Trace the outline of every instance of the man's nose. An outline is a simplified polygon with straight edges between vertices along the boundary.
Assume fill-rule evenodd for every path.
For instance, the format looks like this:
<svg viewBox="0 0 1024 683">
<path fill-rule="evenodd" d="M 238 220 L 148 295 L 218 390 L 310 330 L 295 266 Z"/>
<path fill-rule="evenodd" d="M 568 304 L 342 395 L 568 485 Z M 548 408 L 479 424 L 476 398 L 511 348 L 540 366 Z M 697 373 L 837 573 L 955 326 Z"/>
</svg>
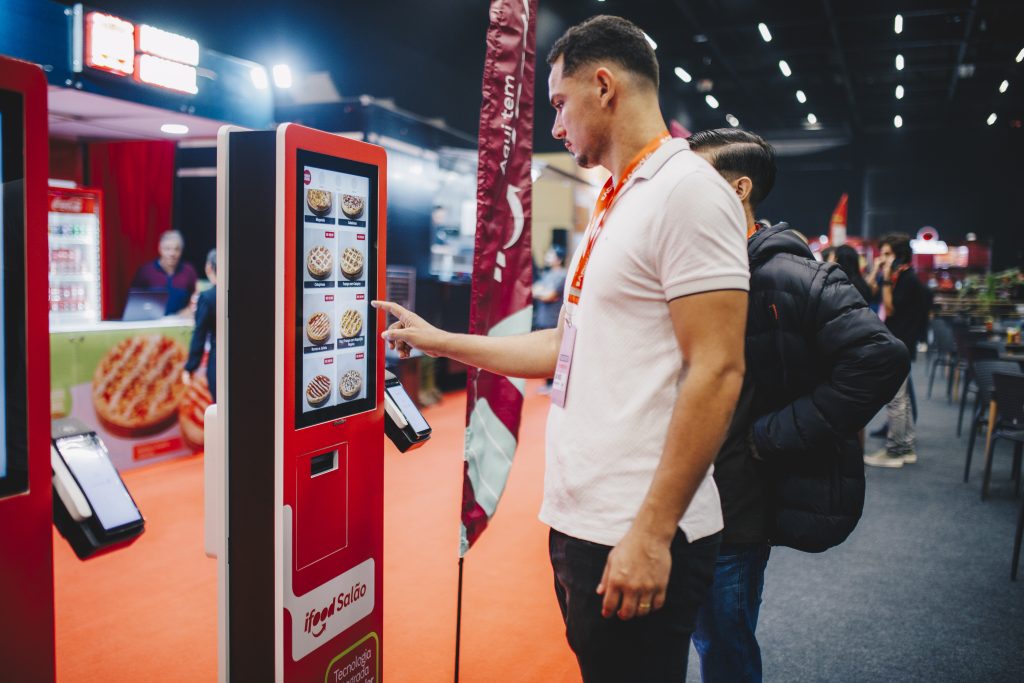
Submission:
<svg viewBox="0 0 1024 683">
<path fill-rule="evenodd" d="M 561 139 L 565 137 L 565 130 L 557 116 L 552 129 L 552 136 L 556 139 Z"/>
</svg>

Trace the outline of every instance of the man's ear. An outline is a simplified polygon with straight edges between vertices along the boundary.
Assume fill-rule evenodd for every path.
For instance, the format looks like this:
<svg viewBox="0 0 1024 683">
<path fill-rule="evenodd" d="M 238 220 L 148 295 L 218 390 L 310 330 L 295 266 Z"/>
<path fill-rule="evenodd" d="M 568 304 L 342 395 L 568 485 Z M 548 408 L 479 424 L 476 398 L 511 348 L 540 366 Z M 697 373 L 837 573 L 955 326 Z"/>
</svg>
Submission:
<svg viewBox="0 0 1024 683">
<path fill-rule="evenodd" d="M 611 101 L 615 94 L 618 84 L 615 76 L 607 67 L 601 67 L 596 70 L 594 78 L 599 89 L 599 100 L 602 106 L 607 106 Z"/>
<path fill-rule="evenodd" d="M 731 183 L 737 195 L 741 202 L 745 202 L 752 192 L 752 180 L 746 176 L 742 176 Z"/>
</svg>

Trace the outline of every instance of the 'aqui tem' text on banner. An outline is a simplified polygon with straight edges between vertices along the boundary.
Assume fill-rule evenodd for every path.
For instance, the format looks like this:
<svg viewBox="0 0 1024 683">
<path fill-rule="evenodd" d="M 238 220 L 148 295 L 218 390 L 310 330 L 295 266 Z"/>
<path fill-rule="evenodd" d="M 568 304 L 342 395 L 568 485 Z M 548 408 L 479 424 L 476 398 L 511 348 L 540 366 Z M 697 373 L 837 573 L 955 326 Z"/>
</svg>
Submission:
<svg viewBox="0 0 1024 683">
<path fill-rule="evenodd" d="M 528 333 L 531 329 L 532 315 L 531 297 L 532 265 L 530 233 L 535 35 L 537 0 L 492 0 L 483 77 L 479 140 L 476 235 L 471 296 L 470 333 L 498 336 Z M 517 443 L 525 382 L 470 368 L 467 385 L 467 420 L 460 556 L 464 556 L 494 515 L 509 473 Z"/>
</svg>

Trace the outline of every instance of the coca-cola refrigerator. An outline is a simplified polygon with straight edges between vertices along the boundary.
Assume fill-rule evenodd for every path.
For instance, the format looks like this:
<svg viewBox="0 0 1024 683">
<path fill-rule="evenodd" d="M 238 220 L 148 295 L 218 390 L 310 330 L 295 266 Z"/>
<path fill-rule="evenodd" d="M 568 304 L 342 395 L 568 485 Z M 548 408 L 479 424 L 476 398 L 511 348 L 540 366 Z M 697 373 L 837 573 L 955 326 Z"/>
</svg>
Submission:
<svg viewBox="0 0 1024 683">
<path fill-rule="evenodd" d="M 101 249 L 102 193 L 99 189 L 50 187 L 48 195 L 49 289 L 50 326 L 66 323 L 99 322 L 101 311 Z"/>
</svg>

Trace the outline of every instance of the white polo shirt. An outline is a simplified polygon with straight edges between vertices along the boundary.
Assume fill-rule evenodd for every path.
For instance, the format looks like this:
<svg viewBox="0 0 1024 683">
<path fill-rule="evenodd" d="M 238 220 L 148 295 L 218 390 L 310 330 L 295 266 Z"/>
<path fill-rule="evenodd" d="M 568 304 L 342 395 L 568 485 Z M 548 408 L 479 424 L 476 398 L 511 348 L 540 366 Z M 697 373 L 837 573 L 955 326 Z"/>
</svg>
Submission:
<svg viewBox="0 0 1024 683">
<path fill-rule="evenodd" d="M 614 547 L 629 529 L 647 493 L 663 451 L 671 414 L 684 376 L 682 357 L 669 314 L 668 302 L 678 297 L 716 290 L 748 290 L 745 215 L 737 196 L 711 165 L 690 150 L 686 141 L 677 139 L 664 143 L 636 172 L 614 203 L 591 254 L 579 303 L 572 315 L 577 332 L 564 409 L 552 404 L 547 425 L 545 490 L 540 519 L 551 527 L 573 537 Z M 690 542 L 722 530 L 723 522 L 718 494 L 710 468 L 679 524 Z M 582 253 L 582 243 L 567 270 L 571 278 Z"/>
</svg>

